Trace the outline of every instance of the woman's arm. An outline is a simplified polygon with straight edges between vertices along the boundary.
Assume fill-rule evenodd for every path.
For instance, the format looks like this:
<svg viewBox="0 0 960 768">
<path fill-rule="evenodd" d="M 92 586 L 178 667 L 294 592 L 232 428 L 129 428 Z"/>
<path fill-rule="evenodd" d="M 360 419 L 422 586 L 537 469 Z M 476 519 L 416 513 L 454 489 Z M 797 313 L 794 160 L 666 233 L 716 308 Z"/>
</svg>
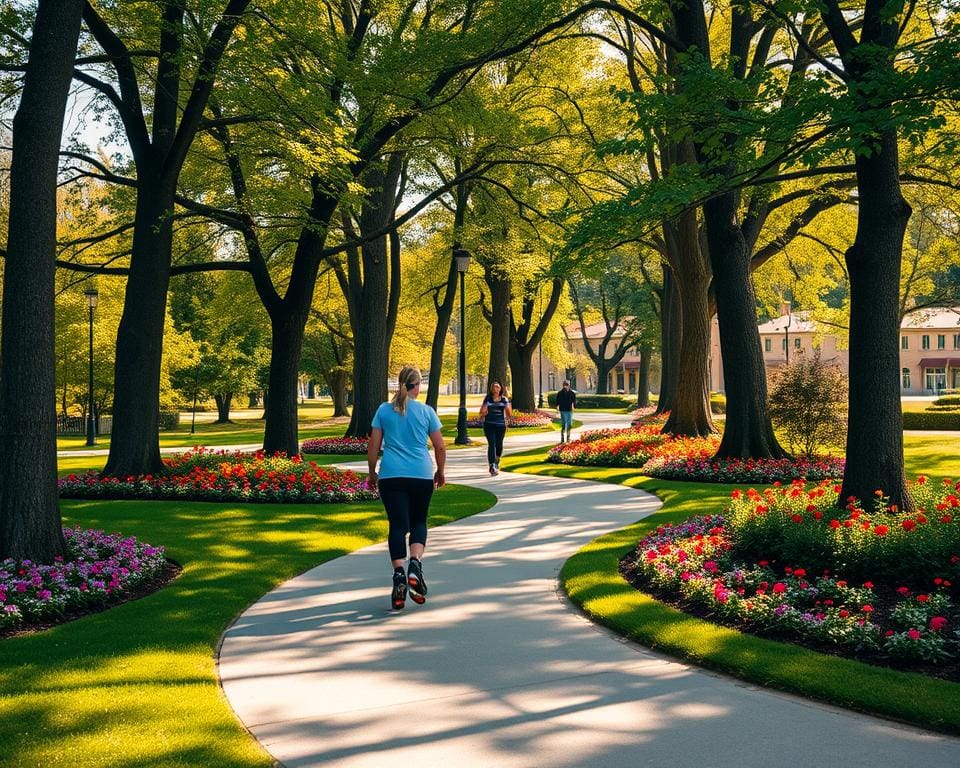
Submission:
<svg viewBox="0 0 960 768">
<path fill-rule="evenodd" d="M 428 435 L 433 446 L 437 468 L 434 478 L 435 487 L 438 488 L 445 486 L 445 465 L 446 449 L 442 434 L 440 430 L 436 430 Z"/>
<path fill-rule="evenodd" d="M 482 402 L 479 415 L 481 419 L 485 418 L 487 414 L 488 410 L 488 406 L 486 398 Z"/>
<path fill-rule="evenodd" d="M 512 417 L 512 406 L 508 399 L 505 409 L 505 422 Z"/>
<path fill-rule="evenodd" d="M 383 436 L 382 428 L 372 428 L 368 441 L 368 449 L 367 453 L 368 463 L 368 470 L 367 487 L 372 490 L 376 488 L 378 476 L 376 471 L 376 467 Z"/>
</svg>

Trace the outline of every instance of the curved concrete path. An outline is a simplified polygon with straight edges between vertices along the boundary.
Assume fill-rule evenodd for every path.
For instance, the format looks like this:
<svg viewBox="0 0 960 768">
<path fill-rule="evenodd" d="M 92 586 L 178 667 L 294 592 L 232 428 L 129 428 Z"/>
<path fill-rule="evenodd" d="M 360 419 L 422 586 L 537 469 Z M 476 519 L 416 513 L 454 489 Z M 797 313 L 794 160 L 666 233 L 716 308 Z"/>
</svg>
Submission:
<svg viewBox="0 0 960 768">
<path fill-rule="evenodd" d="M 222 686 L 239 719 L 284 766 L 495 768 L 680 766 L 695 768 L 960 766 L 960 741 L 765 690 L 669 660 L 592 625 L 558 594 L 557 573 L 565 560 L 588 541 L 655 511 L 660 502 L 645 493 L 620 486 L 515 474 L 490 478 L 476 450 L 450 452 L 448 480 L 493 490 L 499 502 L 487 512 L 431 531 L 425 565 L 430 592 L 427 604 L 392 613 L 388 608 L 389 563 L 383 543 L 324 564 L 280 586 L 246 611 L 225 634 L 219 660 Z M 513 445 L 543 443 L 543 434 L 515 437 Z M 590 416 L 590 427 L 605 420 Z"/>
</svg>

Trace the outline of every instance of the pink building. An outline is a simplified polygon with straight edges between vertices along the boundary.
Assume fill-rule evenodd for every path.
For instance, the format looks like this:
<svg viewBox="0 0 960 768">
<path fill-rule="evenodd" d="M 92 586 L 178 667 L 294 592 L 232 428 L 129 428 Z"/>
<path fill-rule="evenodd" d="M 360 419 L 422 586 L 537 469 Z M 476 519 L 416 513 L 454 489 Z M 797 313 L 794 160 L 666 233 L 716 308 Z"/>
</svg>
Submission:
<svg viewBox="0 0 960 768">
<path fill-rule="evenodd" d="M 960 389 L 960 306 L 919 310 L 909 314 L 901 324 L 900 352 L 901 364 L 901 392 L 905 395 L 933 395 L 948 389 Z M 822 360 L 838 365 L 846 373 L 849 369 L 848 351 L 840 348 L 835 335 L 820 332 L 804 311 L 782 315 L 758 326 L 765 362 L 768 372 L 788 362 L 799 354 L 813 354 L 819 347 Z M 710 389 L 724 391 L 723 372 L 720 351 L 718 326 L 715 318 L 712 324 L 710 354 Z"/>
</svg>

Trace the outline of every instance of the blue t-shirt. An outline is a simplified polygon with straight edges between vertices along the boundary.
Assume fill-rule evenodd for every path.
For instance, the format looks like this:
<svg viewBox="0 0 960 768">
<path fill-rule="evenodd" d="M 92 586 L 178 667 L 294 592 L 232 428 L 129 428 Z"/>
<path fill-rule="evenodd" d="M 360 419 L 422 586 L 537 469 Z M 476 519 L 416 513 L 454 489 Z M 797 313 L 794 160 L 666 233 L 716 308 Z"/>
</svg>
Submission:
<svg viewBox="0 0 960 768">
<path fill-rule="evenodd" d="M 506 408 L 510 405 L 509 400 L 505 397 L 495 400 L 488 394 L 482 403 L 487 407 L 487 412 L 484 420 L 485 424 L 506 426 L 505 412 Z"/>
<path fill-rule="evenodd" d="M 405 415 L 397 413 L 390 402 L 383 403 L 376 412 L 372 421 L 372 427 L 383 430 L 383 452 L 379 473 L 380 479 L 397 478 L 434 479 L 434 469 L 427 446 L 428 435 L 442 428 L 437 414 L 432 408 L 416 400 L 407 399 Z"/>
</svg>

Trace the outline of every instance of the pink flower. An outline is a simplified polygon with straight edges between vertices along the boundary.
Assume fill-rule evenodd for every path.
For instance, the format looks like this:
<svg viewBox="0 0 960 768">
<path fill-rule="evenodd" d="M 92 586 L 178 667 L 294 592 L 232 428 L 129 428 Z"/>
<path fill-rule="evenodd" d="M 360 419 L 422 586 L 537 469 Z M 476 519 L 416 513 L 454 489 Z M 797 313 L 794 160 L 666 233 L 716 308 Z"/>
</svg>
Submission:
<svg viewBox="0 0 960 768">
<path fill-rule="evenodd" d="M 938 632 L 944 628 L 948 623 L 946 618 L 942 616 L 935 616 L 930 619 L 930 629 L 935 632 Z"/>
<path fill-rule="evenodd" d="M 912 628 L 907 632 L 907 636 L 912 640 L 919 640 L 921 637 L 921 633 L 917 630 Z"/>
</svg>

